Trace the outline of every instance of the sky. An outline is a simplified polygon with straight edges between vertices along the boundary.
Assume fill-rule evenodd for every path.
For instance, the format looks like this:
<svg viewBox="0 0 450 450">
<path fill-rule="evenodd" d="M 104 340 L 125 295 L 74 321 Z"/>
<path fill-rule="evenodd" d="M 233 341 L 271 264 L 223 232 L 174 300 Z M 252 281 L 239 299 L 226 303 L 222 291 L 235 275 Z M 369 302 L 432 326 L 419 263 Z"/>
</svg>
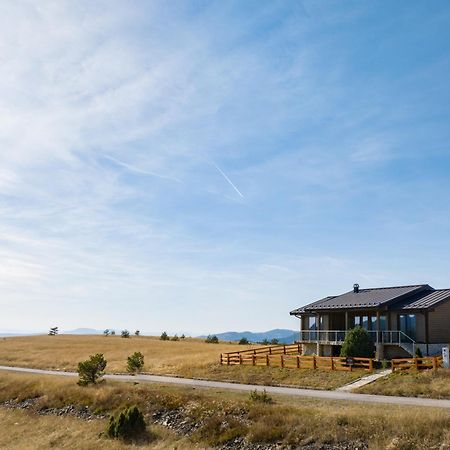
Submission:
<svg viewBox="0 0 450 450">
<path fill-rule="evenodd" d="M 40 1 L 3 0 L 0 11 L 0 330 L 40 331 L 56 325 L 63 329 L 82 327 L 197 333 L 299 327 L 288 311 L 318 299 L 350 290 L 356 281 L 363 287 L 427 283 L 437 288 L 450 288 L 450 4 L 445 1 L 223 1 Z"/>
</svg>

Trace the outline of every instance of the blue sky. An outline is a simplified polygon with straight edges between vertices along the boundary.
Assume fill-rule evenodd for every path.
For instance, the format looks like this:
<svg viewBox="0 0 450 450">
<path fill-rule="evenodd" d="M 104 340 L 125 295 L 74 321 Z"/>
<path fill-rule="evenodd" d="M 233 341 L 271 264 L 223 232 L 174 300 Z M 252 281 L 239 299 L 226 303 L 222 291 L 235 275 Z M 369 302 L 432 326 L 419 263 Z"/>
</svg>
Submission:
<svg viewBox="0 0 450 450">
<path fill-rule="evenodd" d="M 312 300 L 349 290 L 356 281 L 363 287 L 424 283 L 439 287 L 450 287 L 450 143 L 450 6 L 447 2 L 233 1 L 109 2 L 11 1 L 0 4 L 0 329 L 40 330 L 56 324 L 65 329 L 80 327 L 182 331 L 197 333 L 298 326 L 288 311 Z"/>
</svg>

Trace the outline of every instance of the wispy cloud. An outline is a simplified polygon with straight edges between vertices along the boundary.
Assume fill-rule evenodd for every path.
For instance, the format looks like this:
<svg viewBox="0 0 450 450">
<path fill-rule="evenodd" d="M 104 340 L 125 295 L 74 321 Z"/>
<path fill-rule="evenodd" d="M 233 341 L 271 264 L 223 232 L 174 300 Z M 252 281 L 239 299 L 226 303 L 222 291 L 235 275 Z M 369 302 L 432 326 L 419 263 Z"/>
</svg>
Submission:
<svg viewBox="0 0 450 450">
<path fill-rule="evenodd" d="M 212 161 L 211 162 L 211 163 L 224 178 L 234 190 L 241 198 L 244 198 L 244 196 L 240 191 L 230 179 L 223 171 L 219 166 Z"/>
</svg>

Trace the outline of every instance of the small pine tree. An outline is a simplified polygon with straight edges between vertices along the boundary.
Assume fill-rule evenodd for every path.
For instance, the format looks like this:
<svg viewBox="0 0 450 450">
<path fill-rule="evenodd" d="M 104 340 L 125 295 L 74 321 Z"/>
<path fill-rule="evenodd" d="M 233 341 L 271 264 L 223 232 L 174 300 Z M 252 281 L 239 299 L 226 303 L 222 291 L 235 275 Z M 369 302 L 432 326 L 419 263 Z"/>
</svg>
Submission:
<svg viewBox="0 0 450 450">
<path fill-rule="evenodd" d="M 206 339 L 205 340 L 206 343 L 210 343 L 217 344 L 219 341 L 218 337 L 215 335 L 208 335 Z"/>
<path fill-rule="evenodd" d="M 176 333 L 171 339 L 173 341 L 178 341 L 179 339 L 179 338 Z"/>
<path fill-rule="evenodd" d="M 104 374 L 103 372 L 107 364 L 103 354 L 94 354 L 96 355 L 91 355 L 89 359 L 78 364 L 78 369 L 79 379 L 78 384 L 81 386 L 85 386 L 89 384 L 96 384 L 98 379 Z"/>
<path fill-rule="evenodd" d="M 129 338 L 130 336 L 130 335 L 129 331 L 125 329 L 126 330 L 122 330 L 121 333 L 121 337 L 124 338 Z"/>
<path fill-rule="evenodd" d="M 348 332 L 346 336 L 343 344 L 341 350 L 340 357 L 365 357 L 369 358 L 373 357 L 374 350 L 374 346 L 370 338 L 368 331 L 361 327 L 357 327 L 352 329 Z"/>
<path fill-rule="evenodd" d="M 111 330 L 110 334 L 113 336 L 116 334 L 115 330 Z"/>
<path fill-rule="evenodd" d="M 144 417 L 142 413 L 137 406 L 132 406 L 120 412 L 118 416 L 111 416 L 107 427 L 106 434 L 112 438 L 118 438 L 126 440 L 132 440 L 141 436 L 146 430 L 146 425 Z"/>
<path fill-rule="evenodd" d="M 180 337 L 181 340 L 184 340 L 186 337 L 183 333 Z"/>
<path fill-rule="evenodd" d="M 240 339 L 239 344 L 240 345 L 249 345 L 249 340 L 246 338 L 244 337 Z"/>
<path fill-rule="evenodd" d="M 127 371 L 131 373 L 135 373 L 141 371 L 144 365 L 144 358 L 143 354 L 139 352 L 135 352 L 127 358 Z"/>
<path fill-rule="evenodd" d="M 271 345 L 277 345 L 279 344 L 279 340 L 277 338 L 273 338 L 270 342 Z"/>
<path fill-rule="evenodd" d="M 59 330 L 58 331 L 58 327 L 51 327 L 48 333 L 49 336 L 53 336 L 57 335 Z"/>
<path fill-rule="evenodd" d="M 136 335 L 134 336 L 138 336 L 136 337 L 140 336 L 140 330 L 136 330 L 134 334 Z"/>
<path fill-rule="evenodd" d="M 420 347 L 416 347 L 415 353 L 415 357 L 418 358 L 423 358 L 423 355 L 421 350 Z"/>
<path fill-rule="evenodd" d="M 260 343 L 263 345 L 269 345 L 270 343 L 268 339 L 266 338 Z"/>
<path fill-rule="evenodd" d="M 105 337 L 109 336 L 110 332 L 110 331 L 111 330 L 107 329 L 103 331 L 103 333 Z"/>
<path fill-rule="evenodd" d="M 160 337 L 160 340 L 166 341 L 170 339 L 167 333 L 168 332 L 163 331 Z"/>
</svg>

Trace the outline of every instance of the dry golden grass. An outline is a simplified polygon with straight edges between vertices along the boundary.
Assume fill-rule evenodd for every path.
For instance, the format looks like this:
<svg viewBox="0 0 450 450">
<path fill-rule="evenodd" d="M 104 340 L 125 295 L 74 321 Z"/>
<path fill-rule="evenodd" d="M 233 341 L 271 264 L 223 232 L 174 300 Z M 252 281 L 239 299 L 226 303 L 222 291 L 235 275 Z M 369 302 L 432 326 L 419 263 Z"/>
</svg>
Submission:
<svg viewBox="0 0 450 450">
<path fill-rule="evenodd" d="M 13 449 L 28 450 L 47 449 L 51 448 L 77 450 L 88 450 L 105 448 L 113 450 L 124 449 L 141 449 L 164 450 L 170 448 L 176 448 L 180 450 L 186 450 L 194 448 L 192 443 L 161 427 L 153 427 L 156 436 L 154 441 L 147 444 L 126 444 L 118 440 L 109 440 L 98 435 L 105 429 L 106 420 L 96 420 L 87 422 L 73 417 L 41 416 L 21 410 L 14 410 L 0 409 L 0 448 L 6 450 Z"/>
<path fill-rule="evenodd" d="M 399 396 L 408 396 L 450 399 L 450 370 L 442 369 L 436 372 L 430 371 L 417 372 L 413 371 L 406 373 L 394 373 L 385 378 L 376 381 L 359 389 L 357 392 L 372 394 L 390 395 Z"/>
<path fill-rule="evenodd" d="M 137 404 L 150 419 L 154 410 L 187 407 L 187 419 L 197 421 L 202 424 L 194 435 L 178 442 L 173 434 L 162 431 L 160 427 L 151 426 L 158 437 L 155 442 L 144 448 L 193 448 L 197 445 L 202 448 L 224 442 L 237 436 L 244 436 L 255 443 L 280 442 L 296 447 L 310 443 L 336 445 L 342 442 L 366 442 L 372 450 L 390 449 L 395 450 L 445 448 L 450 444 L 450 411 L 442 409 L 404 407 L 388 405 L 371 405 L 273 396 L 274 404 L 263 404 L 249 401 L 248 394 L 215 390 L 202 390 L 186 387 L 107 382 L 95 387 L 83 388 L 76 385 L 74 380 L 61 377 L 6 373 L 0 375 L 0 402 L 13 398 L 21 399 L 33 397 L 40 397 L 36 407 L 60 407 L 67 404 L 88 405 L 92 411 L 104 411 L 110 413 L 130 404 Z M 29 413 L 5 411 L 0 408 L 0 448 L 49 448 L 53 445 L 57 448 L 123 448 L 115 441 L 101 441 L 97 434 L 104 429 L 105 421 L 82 422 L 79 418 L 37 417 Z M 27 447 L 26 443 L 33 443 L 33 447 Z M 235 419 L 244 416 L 244 421 Z"/>
<path fill-rule="evenodd" d="M 132 352 L 139 351 L 145 355 L 145 370 L 152 373 L 165 374 L 179 374 L 184 368 L 218 362 L 220 353 L 246 349 L 252 347 L 226 343 L 208 344 L 198 339 L 189 339 L 177 341 L 161 341 L 158 337 L 135 336 L 125 339 L 119 336 L 77 335 L 59 335 L 57 336 L 33 336 L 4 338 L 0 339 L 0 364 L 47 369 L 76 370 L 78 362 L 86 359 L 91 355 L 97 353 L 103 353 L 108 362 L 107 372 L 126 372 L 126 359 Z"/>
<path fill-rule="evenodd" d="M 220 353 L 247 349 L 253 347 L 226 343 L 208 344 L 198 339 L 188 339 L 181 341 L 162 341 L 155 337 L 133 337 L 126 339 L 116 336 L 88 336 L 61 335 L 57 336 L 39 336 L 6 338 L 0 339 L 0 365 L 7 365 L 47 369 L 76 370 L 78 362 L 87 359 L 90 354 L 103 353 L 108 362 L 106 371 L 110 373 L 126 371 L 126 357 L 137 350 L 144 354 L 145 362 L 144 372 L 160 374 L 257 384 L 277 385 L 281 384 L 320 389 L 333 389 L 350 382 L 361 376 L 361 372 L 343 372 L 320 370 L 303 370 L 245 366 L 222 366 L 218 363 Z"/>
</svg>

